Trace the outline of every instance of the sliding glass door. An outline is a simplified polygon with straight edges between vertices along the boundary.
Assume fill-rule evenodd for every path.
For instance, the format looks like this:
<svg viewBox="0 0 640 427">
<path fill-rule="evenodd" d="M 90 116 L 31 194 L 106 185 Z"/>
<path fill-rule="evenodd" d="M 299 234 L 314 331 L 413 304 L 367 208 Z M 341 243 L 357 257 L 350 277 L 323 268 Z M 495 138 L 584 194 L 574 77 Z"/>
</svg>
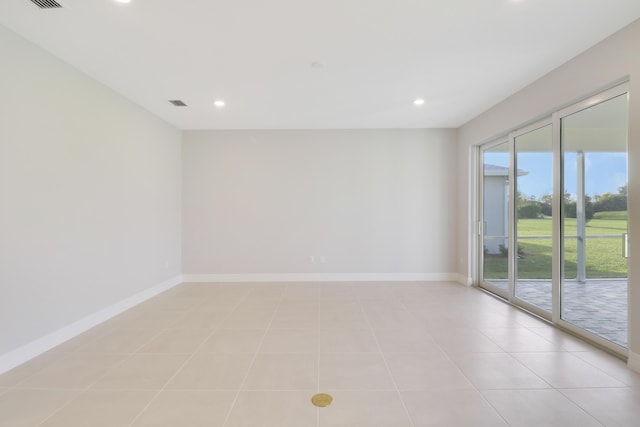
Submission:
<svg viewBox="0 0 640 427">
<path fill-rule="evenodd" d="M 620 353 L 624 353 L 627 343 L 627 169 L 628 97 L 626 86 L 621 86 L 554 113 L 552 117 L 511 133 L 503 139 L 480 147 L 479 208 L 479 285 L 538 315 Z"/>
<path fill-rule="evenodd" d="M 480 225 L 482 240 L 481 286 L 492 292 L 544 317 L 551 319 L 552 299 L 551 263 L 552 259 L 552 210 L 553 172 L 552 135 L 551 119 L 511 134 L 508 139 L 481 148 L 482 168 L 482 179 L 480 188 L 482 208 Z"/>
<path fill-rule="evenodd" d="M 542 126 L 538 125 L 514 136 L 516 193 L 515 200 L 515 247 L 517 251 L 515 255 L 515 298 L 529 309 L 550 319 L 552 310 L 552 226 L 553 164 L 552 141 L 552 125 L 549 123 Z"/>
<path fill-rule="evenodd" d="M 506 299 L 509 292 L 509 212 L 509 175 L 510 155 L 509 144 L 505 141 L 485 146 L 481 151 L 482 163 L 481 195 L 483 208 L 481 230 L 481 274 L 483 286 Z"/>
<path fill-rule="evenodd" d="M 560 319 L 574 327 L 584 330 L 623 347 L 627 346 L 627 169 L 627 93 L 596 104 L 582 104 L 566 111 L 560 119 L 564 193 L 562 200 L 562 270 L 560 312 Z"/>
</svg>

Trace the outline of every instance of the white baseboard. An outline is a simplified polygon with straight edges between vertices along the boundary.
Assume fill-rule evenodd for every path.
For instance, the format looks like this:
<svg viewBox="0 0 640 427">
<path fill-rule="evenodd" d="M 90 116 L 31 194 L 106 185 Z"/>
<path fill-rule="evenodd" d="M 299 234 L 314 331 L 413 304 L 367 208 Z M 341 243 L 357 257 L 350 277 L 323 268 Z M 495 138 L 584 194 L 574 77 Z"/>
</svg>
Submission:
<svg viewBox="0 0 640 427">
<path fill-rule="evenodd" d="M 38 339 L 0 356 L 0 374 L 12 369 L 82 333 L 103 322 L 112 318 L 128 309 L 149 299 L 181 283 L 182 281 L 182 276 L 176 276 L 172 278 L 131 296 L 121 301 L 83 318 L 75 322 Z"/>
<path fill-rule="evenodd" d="M 389 281 L 458 281 L 458 275 L 450 273 L 337 273 L 299 273 L 297 274 L 186 274 L 182 276 L 184 282 L 213 282 L 217 283 L 226 282 L 332 282 Z"/>
<path fill-rule="evenodd" d="M 457 274 L 456 277 L 456 282 L 464 286 L 472 286 L 473 284 L 473 279 L 462 274 Z"/>
<path fill-rule="evenodd" d="M 628 367 L 632 370 L 636 372 L 640 373 L 640 354 L 635 353 L 631 351 L 629 351 L 628 356 Z"/>
</svg>

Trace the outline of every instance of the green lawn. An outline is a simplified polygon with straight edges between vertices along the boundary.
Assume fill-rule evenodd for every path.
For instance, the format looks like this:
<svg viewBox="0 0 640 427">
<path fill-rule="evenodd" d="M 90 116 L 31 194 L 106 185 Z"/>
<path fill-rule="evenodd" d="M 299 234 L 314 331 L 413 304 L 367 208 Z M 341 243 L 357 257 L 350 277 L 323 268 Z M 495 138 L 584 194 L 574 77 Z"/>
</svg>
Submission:
<svg viewBox="0 0 640 427">
<path fill-rule="evenodd" d="M 598 212 L 594 214 L 594 219 L 619 220 L 623 220 L 626 221 L 627 217 L 627 211 L 611 211 L 609 212 Z"/>
<path fill-rule="evenodd" d="M 621 237 L 603 239 L 599 238 L 587 238 L 586 245 L 586 270 L 587 278 L 619 278 L 627 276 L 627 260 L 622 257 L 622 239 L 621 235 L 627 231 L 626 212 L 600 212 L 586 224 L 586 236 L 605 235 L 617 235 Z M 552 243 L 551 238 L 537 239 L 526 239 L 526 236 L 551 236 L 552 221 L 549 217 L 544 219 L 522 219 L 518 221 L 518 243 L 521 253 L 517 261 L 518 277 L 525 279 L 551 279 Z M 502 256 L 490 255 L 485 257 L 484 270 L 484 276 L 488 279 L 507 279 L 507 258 Z M 564 242 L 565 252 L 565 262 L 564 269 L 566 278 L 575 278 L 577 254 L 575 238 L 566 237 Z M 565 219 L 565 236 L 576 235 L 576 219 Z"/>
</svg>

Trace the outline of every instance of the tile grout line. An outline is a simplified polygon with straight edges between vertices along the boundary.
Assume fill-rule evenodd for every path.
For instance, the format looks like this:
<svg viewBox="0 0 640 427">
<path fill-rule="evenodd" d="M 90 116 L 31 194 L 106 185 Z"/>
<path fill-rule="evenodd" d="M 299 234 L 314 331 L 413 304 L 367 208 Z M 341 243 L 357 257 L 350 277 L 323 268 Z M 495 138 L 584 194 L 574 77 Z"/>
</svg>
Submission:
<svg viewBox="0 0 640 427">
<path fill-rule="evenodd" d="M 556 389 L 552 384 L 537 373 L 531 368 L 515 357 L 513 354 L 518 352 L 510 352 L 503 346 L 494 340 L 484 332 L 481 329 L 473 328 L 479 332 L 479 333 L 497 346 L 510 358 L 526 369 L 548 386 L 548 389 Z M 530 353 L 529 351 L 524 353 Z M 544 339 L 549 342 L 551 341 Z M 496 354 L 501 354 L 500 352 Z"/>
<path fill-rule="evenodd" d="M 453 359 L 449 353 L 443 349 L 442 350 L 446 357 L 456 368 L 461 374 L 472 386 L 474 391 L 478 393 L 483 401 L 489 405 L 493 410 L 504 422 L 506 426 L 512 426 L 503 415 L 489 400 L 485 395 L 481 389 L 469 378 Z M 469 328 L 478 332 L 492 343 L 502 350 L 502 352 L 491 352 L 491 354 L 506 354 L 515 359 L 514 357 L 508 354 L 505 349 L 480 330 L 474 327 Z M 545 380 L 541 378 L 536 374 L 542 381 L 548 384 Z M 484 354 L 482 353 L 470 353 L 473 354 Z M 516 359 L 520 364 L 521 362 Z M 507 389 L 510 390 L 516 390 L 514 389 Z M 536 389 L 539 390 L 545 390 L 543 389 Z M 506 388 L 501 390 L 507 390 Z M 440 347 L 438 343 L 436 343 Z"/>
<path fill-rule="evenodd" d="M 484 336 L 503 350 L 506 355 L 529 371 L 543 382 L 548 385 L 548 388 L 510 388 L 480 389 L 476 387 L 478 391 L 485 401 L 510 425 L 500 412 L 489 400 L 485 395 L 484 391 L 520 391 L 524 390 L 531 391 L 547 391 L 552 390 L 558 392 L 568 400 L 574 404 L 583 412 L 599 424 L 604 426 L 597 417 L 589 412 L 576 402 L 575 402 L 563 393 L 561 388 L 555 386 L 538 374 L 533 369 L 517 358 L 513 355 L 518 353 L 529 354 L 557 354 L 561 353 L 572 354 L 569 350 L 565 349 L 556 351 L 542 351 L 538 352 L 534 351 L 522 352 L 508 352 L 505 348 L 485 334 L 482 330 L 474 328 Z M 613 388 L 618 389 L 623 387 L 579 387 L 575 389 Z M 614 379 L 617 380 L 609 375 L 598 367 L 585 361 L 588 364 Z M 544 337 L 541 338 L 555 345 L 557 345 Z M 576 356 L 573 357 L 583 360 Z M 502 353 L 493 353 L 497 355 Z M 528 331 L 530 329 L 525 326 Z"/>
<path fill-rule="evenodd" d="M 132 420 L 127 426 L 130 427 L 138 420 L 158 397 L 165 390 L 167 386 L 184 368 L 195 356 L 203 345 L 207 341 L 220 329 L 220 325 L 230 316 L 234 313 L 237 308 L 248 296 L 252 292 L 248 292 L 235 306 L 220 322 L 217 326 L 212 329 L 211 333 L 207 335 L 186 360 L 166 382 Z"/>
<path fill-rule="evenodd" d="M 439 344 L 435 338 L 431 337 L 439 350 L 441 351 L 444 356 L 452 365 L 465 379 L 471 386 L 473 390 L 479 394 L 483 401 L 485 401 L 504 422 L 506 426 L 511 426 L 504 417 L 488 400 L 481 391 L 470 379 L 454 361 L 449 353 Z M 401 301 L 401 304 L 408 310 L 404 302 Z M 411 312 L 409 313 L 412 317 L 417 320 Z M 430 337 L 432 335 L 429 333 Z M 498 347 L 502 349 L 499 345 Z M 404 399 L 403 402 L 404 405 Z"/>
<path fill-rule="evenodd" d="M 581 358 L 573 353 L 580 352 L 578 351 L 573 351 L 566 348 L 559 344 L 554 342 L 539 334 L 535 331 L 531 331 L 531 328 L 524 326 L 525 329 L 535 334 L 542 339 L 555 346 L 559 346 L 561 350 L 529 351 L 509 351 L 489 336 L 482 330 L 477 328 L 473 328 L 503 350 L 504 353 L 508 355 L 531 372 L 545 383 L 548 384 L 550 389 L 559 389 L 556 387 L 523 362 L 518 359 L 515 355 L 520 354 L 565 354 L 570 355 L 599 371 L 604 375 L 622 384 L 625 387 L 615 387 L 611 386 L 611 388 L 621 388 L 630 387 L 625 382 L 615 377 L 597 365 Z M 578 387 L 581 388 L 602 388 L 597 386 L 595 387 Z M 551 327 L 555 327 L 552 324 Z M 604 387 L 607 388 L 610 386 Z"/>
<path fill-rule="evenodd" d="M 602 368 L 596 364 L 583 358 L 573 353 L 579 353 L 583 351 L 573 351 L 567 350 L 567 353 L 598 370 L 607 376 L 624 385 L 624 387 L 609 387 L 612 388 L 629 388 L 632 386 L 623 380 L 606 371 Z M 609 388 L 608 386 L 604 388 Z M 629 369 L 628 367 L 627 365 L 627 369 Z M 613 357 L 615 356 L 610 356 Z"/>
<path fill-rule="evenodd" d="M 16 383 L 8 387 L 10 391 L 11 390 L 20 388 L 21 384 L 22 384 L 39 373 L 45 370 L 51 364 L 48 364 L 36 370 L 35 371 Z M 37 356 L 36 358 L 44 356 L 48 352 L 53 351 L 62 346 L 79 337 L 80 336 L 76 336 L 62 343 L 42 354 Z M 65 355 L 70 354 L 77 354 L 80 352 L 72 351 L 64 351 L 58 350 L 58 353 L 55 354 L 56 360 L 61 353 Z M 110 330 L 105 330 L 95 335 L 98 337 L 104 336 L 110 332 Z M 103 324 L 98 324 L 92 328 L 97 328 Z M 86 333 L 90 331 L 85 331 L 81 335 Z M 29 364 L 29 361 L 25 362 Z M 14 369 L 19 368 L 19 366 L 15 368 Z"/>
<path fill-rule="evenodd" d="M 93 381 L 85 387 L 76 389 L 62 389 L 65 390 L 77 390 L 79 393 L 53 412 L 38 424 L 35 426 L 37 427 L 41 426 L 74 402 L 83 394 L 91 390 L 93 386 L 114 369 L 120 366 L 137 354 L 138 349 L 139 350 L 168 330 L 169 328 L 159 329 L 157 334 L 154 335 L 134 349 L 131 353 L 116 353 L 106 352 L 102 353 L 86 352 L 73 351 L 66 354 L 85 355 L 90 355 L 94 356 L 99 355 L 124 355 L 123 359 L 107 369 Z M 120 330 L 127 330 L 127 328 L 115 328 L 107 332 L 106 330 L 104 334 L 98 334 L 98 336 L 105 336 L 110 332 Z M 132 328 L 128 330 L 143 329 L 148 329 L 146 328 Z M 47 390 L 51 388 L 43 388 Z"/>
<path fill-rule="evenodd" d="M 597 422 L 603 426 L 607 425 L 603 422 L 593 414 L 592 414 L 585 408 L 577 402 L 570 398 L 570 397 L 561 391 L 564 389 L 554 389 L 563 396 L 586 414 L 592 418 Z"/>
<path fill-rule="evenodd" d="M 618 389 L 635 390 L 632 386 L 612 375 L 604 368 L 608 364 L 602 364 L 583 359 L 575 354 L 580 351 L 565 348 L 534 331 L 531 331 L 545 340 L 559 346 L 563 350 L 553 351 L 554 350 L 544 351 L 510 352 L 506 350 L 509 346 L 509 343 L 498 344 L 501 341 L 499 336 L 494 339 L 479 326 L 469 326 L 469 329 L 475 330 L 490 341 L 495 344 L 501 351 L 484 352 L 480 353 L 468 352 L 460 352 L 452 349 L 450 353 L 444 350 L 438 342 L 434 339 L 434 344 L 441 352 L 446 360 L 449 360 L 457 370 L 469 383 L 471 387 L 470 390 L 474 390 L 482 397 L 480 401 L 484 401 L 506 425 L 511 425 L 502 414 L 489 400 L 485 395 L 486 394 L 491 398 L 491 392 L 500 391 L 506 392 L 511 391 L 533 391 L 554 390 L 567 399 L 567 401 L 579 407 L 582 412 L 595 420 L 598 425 L 604 425 L 597 417 L 589 412 L 587 406 L 583 407 L 573 400 L 568 397 L 564 392 L 565 390 L 574 389 L 582 390 L 587 389 Z M 128 352 L 112 353 L 78 352 L 74 351 L 55 353 L 52 360 L 56 361 L 59 356 L 74 355 L 98 356 L 102 355 L 107 356 L 122 356 L 121 360 L 117 361 L 111 366 L 107 368 L 101 375 L 99 370 L 96 379 L 87 385 L 76 388 L 26 387 L 21 389 L 27 390 L 31 389 L 38 390 L 57 390 L 73 392 L 75 393 L 64 403 L 50 414 L 44 420 L 37 422 L 33 425 L 42 426 L 68 407 L 78 401 L 78 399 L 91 390 L 108 390 L 112 391 L 123 390 L 132 390 L 145 391 L 149 392 L 141 403 L 144 404 L 144 400 L 151 399 L 130 423 L 129 427 L 136 423 L 140 422 L 141 418 L 153 403 L 163 391 L 188 390 L 194 391 L 194 388 L 184 388 L 178 389 L 168 388 L 169 384 L 201 350 L 204 345 L 214 334 L 222 329 L 220 325 L 224 323 L 229 317 L 236 313 L 239 307 L 253 297 L 260 297 L 261 295 L 259 288 L 254 286 L 243 290 L 241 294 L 236 295 L 227 302 L 225 302 L 231 310 L 230 312 L 225 312 L 222 317 L 213 319 L 217 322 L 209 332 L 201 335 L 204 339 L 190 352 L 169 353 L 163 352 L 153 352 L 137 353 L 142 349 L 151 343 L 164 333 L 171 330 L 180 329 L 174 327 L 177 322 L 188 317 L 189 309 L 191 312 L 195 308 L 207 306 L 205 301 L 211 301 L 212 309 L 214 301 L 211 297 L 215 295 L 218 299 L 220 297 L 215 294 L 209 295 L 202 294 L 198 296 L 203 302 L 197 302 L 192 305 L 186 310 L 180 310 L 179 319 L 165 328 L 159 329 L 157 333 L 149 335 L 150 338 L 134 349 Z M 516 388 L 514 389 L 501 387 L 499 388 L 480 388 L 473 383 L 469 379 L 454 360 L 458 360 L 460 356 L 473 358 L 480 354 L 506 354 L 520 365 L 525 367 L 550 387 L 548 388 Z M 552 385 L 526 365 L 516 357 L 520 353 L 547 354 L 570 354 L 586 364 L 596 368 L 596 371 L 600 371 L 620 383 L 621 387 L 611 386 L 606 386 L 590 387 L 586 386 L 578 387 L 568 387 L 560 388 Z M 92 389 L 96 383 L 101 381 L 111 372 L 118 367 L 130 360 L 138 354 L 176 354 L 183 355 L 187 358 L 178 368 L 178 369 L 164 384 L 164 386 L 154 394 L 157 389 L 153 389 L 137 387 L 115 387 Z M 235 411 L 240 410 L 239 395 L 244 392 L 250 391 L 267 392 L 275 390 L 272 388 L 265 389 L 249 388 L 245 388 L 256 360 L 262 354 L 260 350 L 266 341 L 266 337 L 277 325 L 275 321 L 279 312 L 285 308 L 285 304 L 289 302 L 284 291 L 280 292 L 280 300 L 278 303 L 277 289 L 270 289 L 274 291 L 273 296 L 265 295 L 273 298 L 272 305 L 274 311 L 259 342 L 256 350 L 244 376 L 239 388 L 234 387 L 227 389 L 214 389 L 227 393 L 229 400 L 235 391 L 235 396 L 224 420 L 224 426 L 232 422 L 235 417 L 229 417 Z M 410 390 L 403 388 L 401 393 L 395 378 L 392 373 L 386 356 L 391 356 L 392 351 L 386 353 L 381 349 L 381 344 L 384 340 L 383 335 L 379 338 L 375 332 L 376 330 L 393 329 L 387 325 L 395 325 L 392 321 L 396 319 L 392 316 L 387 319 L 378 316 L 374 306 L 368 302 L 377 302 L 379 300 L 363 298 L 356 296 L 356 301 L 358 301 L 358 309 L 353 305 L 353 309 L 360 311 L 364 317 L 368 329 L 373 332 L 374 338 L 376 343 L 377 351 L 369 352 L 371 355 L 378 351 L 381 355 L 387 371 L 394 385 L 396 391 L 399 396 L 405 412 L 409 419 L 410 424 L 414 426 L 414 421 L 408 411 L 408 407 L 403 398 L 403 394 Z M 322 316 L 320 311 L 321 297 L 321 287 L 317 287 L 316 291 L 317 299 L 316 305 L 318 309 L 317 317 L 317 391 L 319 392 L 321 388 L 320 380 L 321 376 L 320 367 L 321 363 L 320 344 L 321 344 L 320 333 L 322 329 L 320 321 Z M 399 301 L 398 309 L 402 308 L 406 312 L 415 320 L 420 320 L 420 310 L 409 310 L 409 307 L 413 307 L 410 300 L 402 300 L 402 292 L 393 290 L 388 297 L 392 297 Z M 0 399 L 4 398 L 6 393 L 18 388 L 17 384 L 22 384 L 35 375 L 42 371 L 52 364 L 48 363 L 42 368 L 36 368 L 34 373 L 30 374 L 12 386 L 4 387 L 0 387 Z M 321 417 L 320 412 L 323 408 L 316 408 L 316 421 L 317 427 L 320 427 Z M 394 391 L 389 388 L 383 388 L 381 389 L 366 389 L 366 391 L 382 392 L 387 393 Z M 407 326 L 398 327 L 399 330 L 406 330 L 413 327 L 409 322 Z M 355 388 L 344 391 L 358 392 L 362 392 L 363 388 Z M 111 332 L 107 332 L 96 334 L 97 337 L 103 337 Z M 292 327 L 288 328 L 279 328 L 275 330 L 284 329 L 297 330 L 301 328 Z M 374 329 L 372 325 L 381 326 L 387 326 L 386 328 Z M 71 350 L 84 347 L 84 344 L 80 346 L 71 346 Z M 155 329 L 153 328 L 132 328 L 128 330 L 140 329 Z M 524 329 L 530 330 L 532 328 L 522 325 Z M 295 389 L 293 390 L 280 390 L 283 391 L 303 391 Z M 425 330 L 425 326 L 421 323 L 420 328 Z M 431 330 L 427 329 L 428 335 L 431 335 Z M 344 352 L 332 352 L 330 353 L 340 354 Z M 446 386 L 438 388 L 442 391 Z M 126 328 L 116 328 L 122 330 L 126 330 Z M 306 352 L 292 352 L 303 354 Z M 361 352 L 349 352 L 356 354 Z M 410 351 L 405 353 L 415 353 Z M 586 350 L 580 350 L 586 353 Z M 215 308 L 212 312 L 217 311 Z M 181 351 L 184 347 L 179 348 Z M 237 404 L 239 408 L 235 408 Z M 420 422 L 416 419 L 416 423 Z"/>
<path fill-rule="evenodd" d="M 316 304 L 318 309 L 316 318 L 317 322 L 317 385 L 317 393 L 321 392 L 320 391 L 320 359 L 321 355 L 320 344 L 320 312 L 321 308 L 320 304 L 321 300 L 321 286 L 317 284 L 317 289 L 316 296 L 317 300 Z M 320 427 L 320 409 L 322 408 L 316 407 L 316 427 Z"/>
<path fill-rule="evenodd" d="M 381 355 L 388 374 L 392 381 L 394 387 L 408 420 L 411 427 L 416 427 L 406 405 L 396 381 L 390 369 L 386 358 L 382 349 L 379 341 L 377 336 L 365 311 L 360 298 L 358 297 L 357 299 L 360 310 L 366 321 L 374 337 L 376 344 Z M 398 300 L 401 304 L 403 303 Z"/>
<path fill-rule="evenodd" d="M 224 420 L 221 426 L 225 427 L 227 424 L 238 400 L 240 394 L 243 390 L 247 379 L 259 354 L 261 348 L 273 322 L 277 314 L 283 299 L 283 295 L 281 293 L 280 299 L 262 336 L 256 350 L 244 376 L 242 381 L 240 384 L 235 396 Z"/>
</svg>

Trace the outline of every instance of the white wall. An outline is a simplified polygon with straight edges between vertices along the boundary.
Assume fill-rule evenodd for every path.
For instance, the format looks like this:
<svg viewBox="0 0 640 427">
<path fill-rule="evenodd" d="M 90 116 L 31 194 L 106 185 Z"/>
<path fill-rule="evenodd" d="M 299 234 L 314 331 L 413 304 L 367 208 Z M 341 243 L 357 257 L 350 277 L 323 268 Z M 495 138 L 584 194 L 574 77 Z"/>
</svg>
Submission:
<svg viewBox="0 0 640 427">
<path fill-rule="evenodd" d="M 180 190 L 181 168 L 180 132 L 93 80 L 0 26 L 0 92 L 2 99 L 0 106 L 0 357 L 100 310 L 180 274 L 181 270 Z"/>
<path fill-rule="evenodd" d="M 640 34 L 640 20 L 635 22 L 512 96 L 463 126 L 459 131 L 459 144 L 458 163 L 461 173 L 459 178 L 458 221 L 461 230 L 458 244 L 460 257 L 458 267 L 460 274 L 470 277 L 468 253 L 471 237 L 469 173 L 470 146 L 507 131 L 538 116 L 579 99 L 626 76 L 630 76 L 629 137 L 629 219 L 631 255 L 629 265 L 630 351 L 630 362 L 636 370 L 640 370 L 640 305 L 640 238 L 640 163 Z"/>
<path fill-rule="evenodd" d="M 188 275 L 216 274 L 220 275 L 279 274 L 298 274 L 302 278 L 324 277 L 328 274 L 354 274 L 353 278 L 378 277 L 385 273 L 397 277 L 455 277 L 456 224 L 454 215 L 456 199 L 456 132 L 451 130 L 335 130 L 291 131 L 186 131 L 183 137 L 183 272 Z M 312 255 L 316 258 L 314 264 L 308 259 Z"/>
</svg>

